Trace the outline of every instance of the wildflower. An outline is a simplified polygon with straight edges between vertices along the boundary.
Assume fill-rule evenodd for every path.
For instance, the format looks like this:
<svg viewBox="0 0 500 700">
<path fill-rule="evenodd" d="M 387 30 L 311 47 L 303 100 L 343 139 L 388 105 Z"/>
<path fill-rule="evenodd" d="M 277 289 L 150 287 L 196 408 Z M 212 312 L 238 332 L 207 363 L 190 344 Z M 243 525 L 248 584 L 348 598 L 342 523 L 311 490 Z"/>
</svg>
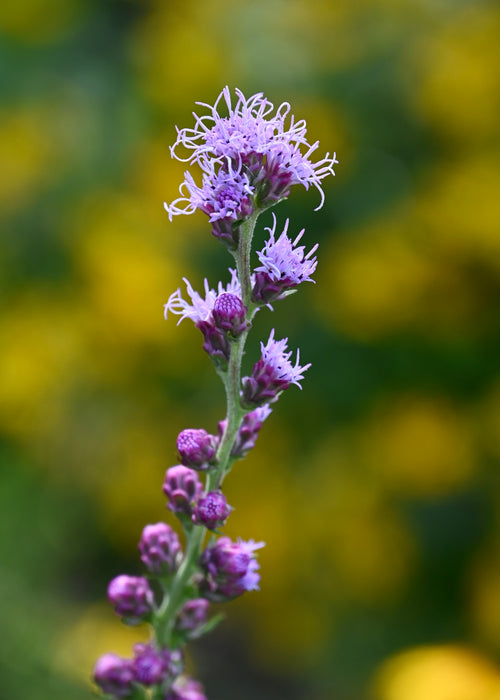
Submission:
<svg viewBox="0 0 500 700">
<path fill-rule="evenodd" d="M 163 489 L 168 501 L 167 506 L 171 511 L 179 515 L 186 515 L 191 517 L 194 506 L 199 499 L 203 491 L 203 487 L 195 471 L 182 465 L 178 465 L 168 469 L 166 473 Z"/>
<path fill-rule="evenodd" d="M 240 90 L 236 89 L 236 100 L 233 107 L 230 89 L 225 86 L 213 106 L 197 102 L 209 112 L 201 116 L 195 115 L 195 128 L 177 129 L 177 140 L 171 148 L 172 156 L 181 161 L 198 164 L 205 173 L 212 177 L 214 163 L 219 163 L 222 170 L 228 162 L 227 174 L 236 181 L 236 175 L 245 174 L 248 178 L 248 188 L 253 191 L 256 205 L 264 209 L 288 195 L 291 187 L 296 184 L 302 184 L 307 190 L 311 184 L 319 191 L 321 199 L 318 209 L 323 205 L 324 197 L 321 181 L 330 174 L 334 175 L 333 165 L 337 162 L 335 154 L 326 156 L 315 163 L 310 160 L 319 143 L 309 144 L 306 138 L 307 128 L 304 120 L 297 121 L 290 113 L 290 105 L 284 102 L 275 111 L 273 104 L 259 92 L 247 99 Z M 190 200 L 184 211 L 173 205 L 165 205 L 170 216 L 179 213 L 192 213 L 196 207 Z M 187 157 L 179 156 L 177 152 L 180 146 L 191 152 Z M 189 175 L 181 188 L 189 190 L 192 179 Z M 219 104 L 223 106 L 224 115 L 219 113 Z"/>
<path fill-rule="evenodd" d="M 116 613 L 122 617 L 126 618 L 129 624 L 137 624 L 147 617 L 152 610 L 154 605 L 153 593 L 146 578 L 124 575 L 120 575 L 112 580 L 108 587 L 108 598 L 113 605 Z"/>
<path fill-rule="evenodd" d="M 205 298 L 193 289 L 189 281 L 185 277 L 184 280 L 191 303 L 183 299 L 180 288 L 170 295 L 169 299 L 165 306 L 165 319 L 169 311 L 181 316 L 179 323 L 186 318 L 190 318 L 202 333 L 204 337 L 203 348 L 216 364 L 224 369 L 227 365 L 230 353 L 230 344 L 226 333 L 221 331 L 215 323 L 213 313 L 218 297 L 228 294 L 236 297 L 241 301 L 241 291 L 236 270 L 230 269 L 231 280 L 225 287 L 219 282 L 217 291 L 209 287 L 208 280 L 204 280 Z M 221 314 L 221 304 L 217 313 Z M 242 308 L 246 310 L 241 302 Z"/>
<path fill-rule="evenodd" d="M 181 631 L 194 633 L 206 623 L 209 606 L 209 601 L 203 598 L 198 598 L 187 601 L 182 607 L 177 616 L 175 628 Z"/>
<path fill-rule="evenodd" d="M 93 674 L 96 684 L 101 688 L 103 692 L 117 698 L 121 698 L 129 696 L 133 691 L 134 672 L 131 660 L 122 658 L 115 654 L 111 653 L 106 653 L 99 658 L 95 664 Z"/>
<path fill-rule="evenodd" d="M 185 429 L 178 435 L 177 442 L 177 448 L 183 465 L 200 471 L 204 471 L 210 468 L 214 464 L 217 444 L 217 438 L 209 434 L 204 429 Z"/>
<path fill-rule="evenodd" d="M 140 643 L 134 645 L 134 658 L 132 664 L 136 682 L 146 686 L 150 686 L 162 683 L 169 678 L 172 679 L 182 672 L 183 666 L 182 654 L 179 650 L 157 649 L 151 644 L 144 644 Z"/>
<path fill-rule="evenodd" d="M 218 329 L 227 333 L 234 338 L 238 337 L 247 327 L 246 317 L 247 309 L 238 295 L 227 293 L 223 293 L 216 298 L 212 312 L 214 322 Z"/>
<path fill-rule="evenodd" d="M 164 700 L 207 700 L 201 684 L 188 677 L 184 676 L 175 681 L 165 696 Z"/>
<path fill-rule="evenodd" d="M 194 510 L 193 520 L 196 524 L 203 525 L 208 529 L 212 530 L 217 528 L 223 526 L 226 520 L 231 513 L 232 509 L 228 504 L 225 496 L 219 489 L 208 493 L 199 500 Z"/>
<path fill-rule="evenodd" d="M 139 544 L 139 549 L 142 561 L 150 573 L 158 575 L 164 575 L 172 573 L 176 570 L 179 559 L 181 555 L 181 547 L 178 536 L 172 528 L 165 523 L 160 522 L 153 525 L 147 525 L 144 529 Z"/>
<path fill-rule="evenodd" d="M 244 406 L 260 406 L 276 401 L 280 393 L 294 383 L 301 389 L 300 382 L 303 378 L 303 373 L 310 367 L 310 363 L 304 366 L 299 365 L 299 351 L 297 351 L 295 366 L 289 361 L 293 351 L 287 351 L 287 338 L 278 341 L 274 340 L 274 328 L 270 334 L 267 345 L 261 342 L 261 358 L 254 366 L 251 377 L 243 377 L 243 387 L 242 398 Z"/>
<path fill-rule="evenodd" d="M 243 594 L 245 591 L 258 590 L 260 577 L 258 573 L 259 565 L 255 558 L 255 551 L 266 544 L 262 542 L 256 543 L 252 540 L 247 542 L 243 541 L 233 542 L 227 537 L 220 537 L 213 545 L 204 550 L 200 563 L 205 575 L 201 583 L 201 589 L 206 598 L 215 602 L 226 601 Z"/>
<path fill-rule="evenodd" d="M 257 253 L 262 266 L 255 268 L 255 276 L 252 293 L 253 300 L 258 303 L 265 304 L 284 297 L 288 291 L 293 289 L 304 281 L 313 281 L 311 277 L 317 267 L 317 257 L 312 257 L 318 247 L 318 243 L 305 255 L 305 246 L 297 246 L 304 233 L 304 228 L 293 242 L 287 235 L 289 219 L 286 220 L 285 226 L 279 238 L 275 239 L 276 219 L 273 213 L 273 227 L 266 229 L 270 235 L 263 249 Z"/>
</svg>

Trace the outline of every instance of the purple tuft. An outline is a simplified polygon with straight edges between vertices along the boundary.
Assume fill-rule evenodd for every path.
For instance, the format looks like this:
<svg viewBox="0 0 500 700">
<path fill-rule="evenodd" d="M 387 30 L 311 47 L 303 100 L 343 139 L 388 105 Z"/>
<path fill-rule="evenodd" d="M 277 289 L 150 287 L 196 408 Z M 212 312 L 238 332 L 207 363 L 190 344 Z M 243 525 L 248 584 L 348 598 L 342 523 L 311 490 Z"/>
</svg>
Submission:
<svg viewBox="0 0 500 700">
<path fill-rule="evenodd" d="M 215 462 L 215 458 L 217 443 L 216 437 L 209 434 L 204 429 L 185 429 L 178 435 L 177 442 L 177 448 L 183 465 L 197 470 L 202 471 L 209 469 Z"/>
<path fill-rule="evenodd" d="M 207 700 L 206 695 L 205 695 L 201 684 L 188 677 L 184 676 L 176 680 L 165 696 L 164 700 Z"/>
<path fill-rule="evenodd" d="M 148 616 L 153 609 L 154 603 L 153 593 L 146 578 L 124 575 L 120 575 L 112 580 L 108 587 L 108 598 L 114 607 L 117 614 L 127 619 L 127 622 L 131 624 L 140 622 Z"/>
<path fill-rule="evenodd" d="M 254 552 L 266 544 L 262 542 L 256 543 L 252 540 L 247 542 L 243 541 L 233 542 L 227 537 L 221 537 L 211 546 L 207 547 L 202 554 L 200 563 L 205 575 L 200 586 L 204 596 L 208 599 L 217 602 L 223 602 L 241 595 L 246 591 L 258 590 L 260 577 L 258 573 L 259 565 L 255 558 Z"/>
<path fill-rule="evenodd" d="M 215 529 L 224 525 L 226 520 L 233 509 L 228 505 L 225 495 L 219 490 L 208 493 L 198 501 L 193 514 L 193 522 L 199 525 L 203 525 L 208 529 Z"/>
<path fill-rule="evenodd" d="M 217 328 L 228 333 L 233 337 L 238 337 L 247 327 L 246 319 L 247 309 L 241 300 L 239 296 L 229 293 L 224 293 L 218 296 L 214 304 L 213 313 L 213 319 Z"/>
<path fill-rule="evenodd" d="M 205 624 L 207 620 L 209 605 L 209 601 L 203 598 L 198 598 L 187 601 L 183 606 L 178 614 L 175 626 L 177 630 L 188 632 L 194 632 Z"/>
<path fill-rule="evenodd" d="M 118 698 L 128 697 L 133 691 L 132 684 L 134 680 L 134 673 L 132 661 L 128 659 L 124 659 L 113 653 L 108 653 L 101 656 L 97 661 L 94 667 L 93 676 L 96 683 L 102 690 L 105 693 Z"/>
<path fill-rule="evenodd" d="M 167 506 L 172 512 L 192 516 L 193 508 L 203 492 L 203 487 L 196 472 L 182 465 L 178 465 L 168 469 L 165 476 L 165 480 L 163 486 L 163 490 L 167 498 Z"/>
<path fill-rule="evenodd" d="M 173 573 L 177 568 L 181 552 L 181 548 L 178 536 L 172 528 L 163 522 L 152 525 L 147 525 L 144 529 L 139 544 L 139 549 L 142 561 L 150 573 L 157 575 L 167 575 Z"/>
<path fill-rule="evenodd" d="M 245 406 L 259 406 L 276 401 L 280 393 L 294 383 L 301 389 L 300 382 L 303 378 L 303 373 L 310 367 L 310 363 L 304 366 L 299 365 L 299 352 L 297 352 L 295 366 L 289 361 L 293 351 L 287 351 L 287 338 L 279 341 L 274 341 L 274 328 L 269 337 L 267 345 L 261 344 L 261 358 L 254 366 L 251 377 L 243 377 L 243 390 L 242 399 Z"/>
</svg>

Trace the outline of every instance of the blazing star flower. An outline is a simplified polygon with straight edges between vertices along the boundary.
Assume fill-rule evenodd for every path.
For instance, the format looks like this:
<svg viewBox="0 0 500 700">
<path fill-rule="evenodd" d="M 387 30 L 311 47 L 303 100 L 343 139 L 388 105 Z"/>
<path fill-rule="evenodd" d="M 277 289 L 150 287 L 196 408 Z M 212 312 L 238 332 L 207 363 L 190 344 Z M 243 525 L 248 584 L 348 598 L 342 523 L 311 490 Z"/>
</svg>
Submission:
<svg viewBox="0 0 500 700">
<path fill-rule="evenodd" d="M 211 321 L 213 308 L 216 300 L 218 296 L 224 293 L 229 293 L 241 297 L 241 290 L 236 270 L 230 268 L 231 281 L 224 287 L 220 281 L 218 287 L 218 291 L 211 289 L 206 278 L 204 281 L 205 298 L 195 291 L 187 278 L 182 278 L 186 285 L 187 291 L 191 299 L 191 304 L 183 299 L 180 288 L 171 294 L 167 302 L 164 306 L 166 319 L 169 311 L 174 314 L 181 316 L 179 323 L 186 318 L 190 318 L 196 325 L 200 322 Z"/>
<path fill-rule="evenodd" d="M 300 382 L 303 378 L 304 372 L 310 367 L 310 363 L 304 366 L 299 365 L 299 351 L 297 351 L 295 366 L 289 361 L 293 351 L 287 351 L 287 338 L 278 341 L 274 340 L 274 329 L 272 329 L 266 346 L 261 341 L 261 358 L 254 366 L 251 376 L 243 378 L 243 384 L 242 401 L 244 406 L 253 407 L 271 403 L 277 400 L 279 394 L 293 384 L 301 388 Z"/>
<path fill-rule="evenodd" d="M 260 267 L 255 268 L 255 276 L 252 294 L 253 300 L 259 303 L 265 303 L 285 297 L 285 292 L 294 288 L 304 281 L 313 281 L 311 277 L 317 267 L 317 257 L 312 257 L 318 247 L 318 243 L 305 255 L 305 246 L 297 246 L 304 233 L 304 228 L 293 242 L 287 235 L 289 219 L 286 220 L 284 229 L 278 239 L 275 238 L 276 218 L 273 213 L 273 227 L 266 229 L 270 235 L 263 249 L 257 254 L 261 263 Z"/>
<path fill-rule="evenodd" d="M 265 546 L 264 542 L 245 541 L 239 540 L 235 543 L 228 537 L 220 537 L 214 544 L 206 548 L 201 556 L 200 563 L 205 575 L 201 583 L 201 589 L 206 598 L 215 602 L 223 602 L 241 595 L 246 591 L 259 590 L 260 575 L 258 573 L 259 565 L 255 557 L 255 551 Z"/>
<path fill-rule="evenodd" d="M 206 165 L 210 170 L 204 173 L 201 187 L 197 186 L 190 172 L 185 171 L 185 180 L 181 185 L 179 189 L 182 196 L 169 205 L 165 203 L 164 207 L 172 221 L 173 216 L 181 213 L 190 214 L 199 209 L 208 215 L 211 223 L 220 220 L 236 221 L 248 217 L 253 211 L 251 200 L 254 190 L 246 173 L 234 170 L 229 160 L 226 168 L 212 162 Z M 186 203 L 184 208 L 179 207 L 179 203 Z"/>
<path fill-rule="evenodd" d="M 321 181 L 330 174 L 334 175 L 333 165 L 338 162 L 335 154 L 326 156 L 315 163 L 311 161 L 311 156 L 318 147 L 318 141 L 311 145 L 306 138 L 306 122 L 302 120 L 296 122 L 288 103 L 283 103 L 275 111 L 273 104 L 259 92 L 247 99 L 240 90 L 236 89 L 236 101 L 233 107 L 230 89 L 226 85 L 213 106 L 202 103 L 196 103 L 208 110 L 208 114 L 199 116 L 194 112 L 195 128 L 177 129 L 177 140 L 171 148 L 172 157 L 184 162 L 197 163 L 211 180 L 216 162 L 227 173 L 226 186 L 231 179 L 242 196 L 240 174 L 248 178 L 247 194 L 253 193 L 256 204 L 262 208 L 270 206 L 289 194 L 291 186 L 301 183 L 307 190 L 311 184 L 319 191 L 321 199 L 317 210 L 323 206 L 324 196 Z M 183 210 L 177 207 L 178 200 L 171 205 L 165 205 L 170 217 L 178 213 L 191 213 L 200 206 L 192 200 L 193 184 L 192 176 L 187 177 L 181 188 L 181 195 L 185 189 L 191 195 L 180 199 L 189 203 Z M 176 151 L 180 146 L 192 152 L 186 157 L 179 156 Z M 206 180 L 198 191 L 208 194 Z M 222 103 L 225 114 L 219 114 L 219 107 Z"/>
</svg>

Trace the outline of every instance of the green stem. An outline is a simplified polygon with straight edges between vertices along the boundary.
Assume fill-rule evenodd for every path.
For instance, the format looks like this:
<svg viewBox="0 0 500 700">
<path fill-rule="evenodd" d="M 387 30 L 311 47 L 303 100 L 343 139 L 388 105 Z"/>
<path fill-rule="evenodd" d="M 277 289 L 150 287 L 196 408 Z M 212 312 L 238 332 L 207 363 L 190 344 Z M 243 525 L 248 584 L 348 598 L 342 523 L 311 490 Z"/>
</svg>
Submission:
<svg viewBox="0 0 500 700">
<path fill-rule="evenodd" d="M 220 487 L 232 463 L 231 452 L 243 417 L 245 412 L 240 403 L 241 367 L 249 327 L 239 337 L 232 342 L 227 372 L 221 373 L 226 393 L 227 409 L 225 430 L 217 451 L 218 467 L 207 474 L 206 490 L 210 491 Z M 196 569 L 197 563 L 201 553 L 206 530 L 199 526 L 195 526 L 186 532 L 186 551 L 182 562 L 172 582 L 170 592 L 156 615 L 155 625 L 157 642 L 161 646 L 169 646 L 176 615 L 185 598 L 186 585 Z M 257 211 L 240 226 L 240 237 L 238 250 L 235 257 L 241 289 L 242 300 L 248 310 L 247 317 L 248 327 L 255 312 L 255 306 L 251 300 L 251 274 L 250 259 L 253 234 L 259 212 Z"/>
</svg>

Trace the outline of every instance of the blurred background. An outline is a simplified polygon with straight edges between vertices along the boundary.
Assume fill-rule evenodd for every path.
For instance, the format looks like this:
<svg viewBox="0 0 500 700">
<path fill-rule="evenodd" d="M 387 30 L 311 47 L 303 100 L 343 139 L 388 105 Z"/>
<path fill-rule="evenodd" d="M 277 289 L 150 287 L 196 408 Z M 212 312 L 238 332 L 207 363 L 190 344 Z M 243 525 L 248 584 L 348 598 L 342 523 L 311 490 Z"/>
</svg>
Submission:
<svg viewBox="0 0 500 700">
<path fill-rule="evenodd" d="M 175 125 L 191 127 L 195 100 L 212 103 L 226 83 L 249 94 L 262 90 L 275 104 L 289 100 L 295 116 L 307 120 L 311 142 L 320 139 L 320 153 L 337 151 L 337 176 L 325 182 L 326 205 L 317 213 L 318 193 L 298 188 L 275 210 L 281 222 L 289 215 L 291 235 L 305 227 L 308 246 L 320 241 L 317 281 L 258 317 L 247 355 L 249 368 L 273 325 L 312 364 L 301 391 L 289 389 L 264 427 L 254 452 L 234 470 L 227 482 L 228 501 L 237 507 L 227 524 L 228 535 L 267 541 L 262 554 L 262 589 L 226 607 L 227 620 L 212 636 L 191 646 L 189 664 L 212 700 L 492 700 L 500 698 L 500 49 L 500 6 L 484 0 L 22 0 L 0 3 L 0 518 L 0 697 L 12 700 L 83 700 L 91 695 L 90 674 L 96 657 L 108 649 L 125 655 L 146 630 L 128 629 L 116 619 L 105 597 L 108 580 L 119 573 L 141 573 L 136 544 L 144 524 L 170 518 L 160 489 L 166 468 L 176 463 L 175 437 L 186 426 L 215 431 L 225 407 L 222 389 L 192 325 L 164 321 L 162 306 L 185 274 L 198 289 L 206 275 L 214 287 L 232 260 L 212 236 L 202 214 L 169 221 L 162 203 L 176 198 L 184 167 L 170 160 L 168 146 L 175 141 Z M 259 244 L 272 218 L 268 212 L 256 237 Z"/>
</svg>

